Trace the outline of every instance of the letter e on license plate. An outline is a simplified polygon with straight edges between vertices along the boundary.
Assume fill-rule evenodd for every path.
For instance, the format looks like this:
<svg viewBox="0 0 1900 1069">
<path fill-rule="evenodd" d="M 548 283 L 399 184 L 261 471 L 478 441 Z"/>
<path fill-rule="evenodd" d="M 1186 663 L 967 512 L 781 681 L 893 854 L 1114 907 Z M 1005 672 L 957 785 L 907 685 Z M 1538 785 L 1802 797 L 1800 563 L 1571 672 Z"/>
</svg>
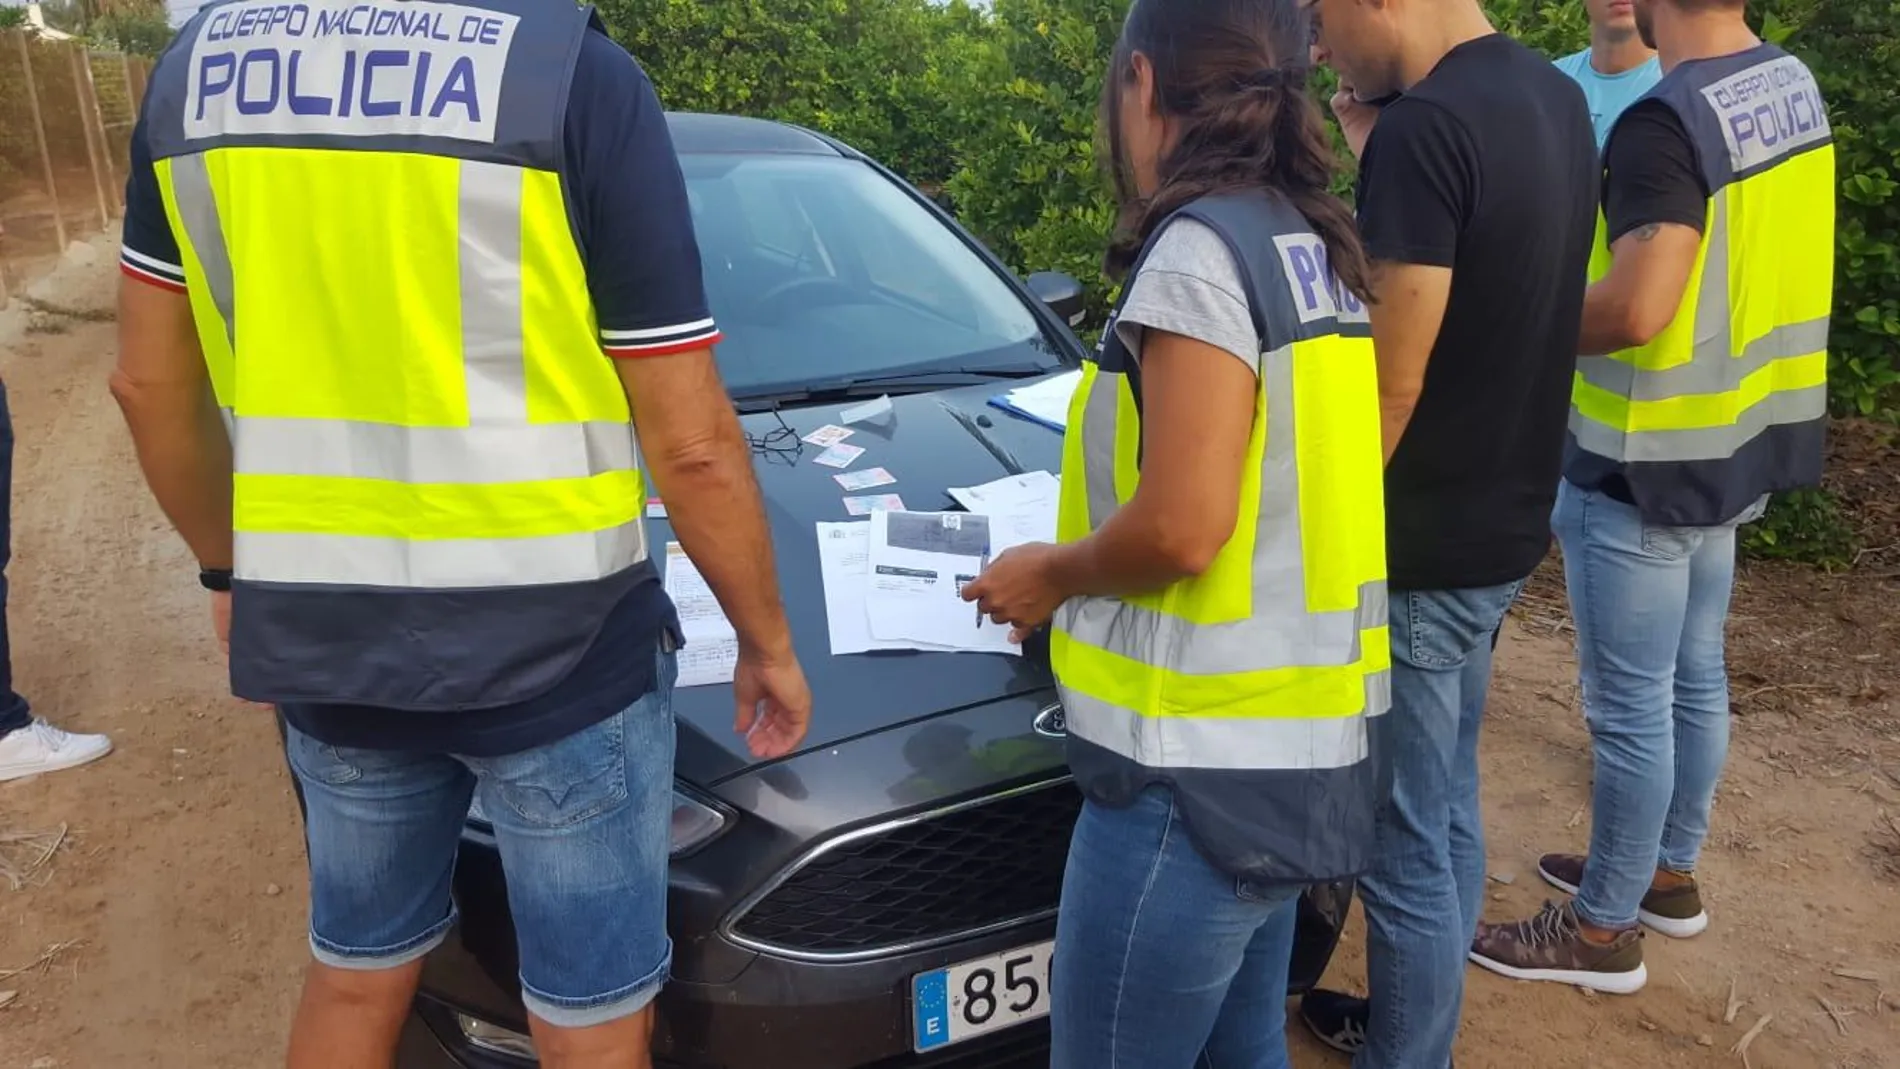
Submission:
<svg viewBox="0 0 1900 1069">
<path fill-rule="evenodd" d="M 920 1052 L 936 1049 L 1049 1015 L 1050 1010 L 1049 967 L 1054 942 L 1046 942 L 915 975 L 912 982 L 915 1051 Z"/>
</svg>

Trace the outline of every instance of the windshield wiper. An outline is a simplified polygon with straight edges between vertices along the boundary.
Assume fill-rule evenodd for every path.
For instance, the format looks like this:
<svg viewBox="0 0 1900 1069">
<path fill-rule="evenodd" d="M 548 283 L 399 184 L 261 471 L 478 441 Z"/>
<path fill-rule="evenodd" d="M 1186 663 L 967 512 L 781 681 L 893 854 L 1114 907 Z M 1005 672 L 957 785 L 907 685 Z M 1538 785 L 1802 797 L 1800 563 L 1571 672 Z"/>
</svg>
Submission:
<svg viewBox="0 0 1900 1069">
<path fill-rule="evenodd" d="M 735 403 L 741 412 L 767 411 L 785 404 L 822 403 L 871 398 L 887 393 L 919 393 L 998 381 L 1017 380 L 1049 374 L 1061 368 L 1016 365 L 1000 367 L 944 368 L 922 369 L 880 375 L 851 377 L 825 381 L 803 388 L 737 398 Z"/>
<path fill-rule="evenodd" d="M 879 385 L 917 382 L 936 387 L 946 385 L 940 379 L 973 379 L 978 382 L 1002 379 L 1021 379 L 1045 375 L 1061 369 L 1030 365 L 1011 365 L 1000 367 L 975 367 L 918 369 L 873 376 L 850 377 L 832 382 L 816 384 L 810 389 L 821 391 L 832 389 L 857 389 Z"/>
</svg>

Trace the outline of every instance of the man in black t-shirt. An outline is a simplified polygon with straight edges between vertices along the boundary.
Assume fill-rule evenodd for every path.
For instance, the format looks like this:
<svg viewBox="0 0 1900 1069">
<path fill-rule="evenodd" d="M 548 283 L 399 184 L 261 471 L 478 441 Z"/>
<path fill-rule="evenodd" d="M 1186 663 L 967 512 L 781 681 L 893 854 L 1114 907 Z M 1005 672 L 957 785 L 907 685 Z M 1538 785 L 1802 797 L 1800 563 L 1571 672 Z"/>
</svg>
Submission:
<svg viewBox="0 0 1900 1069">
<path fill-rule="evenodd" d="M 1303 1014 L 1323 1040 L 1359 1051 L 1359 1069 L 1444 1069 L 1457 1031 L 1466 957 L 1477 922 L 1484 878 L 1476 751 L 1496 631 L 1525 579 L 1547 553 L 1594 216 L 1598 153 L 1582 91 L 1545 58 L 1494 32 L 1475 0 L 1406 0 L 1375 5 L 1347 0 L 1315 0 L 1318 52 L 1342 78 L 1334 108 L 1361 162 L 1357 200 L 1362 236 L 1375 264 L 1372 326 L 1378 355 L 1385 441 L 1393 706 L 1375 729 L 1374 744 L 1393 772 L 1393 793 L 1380 818 L 1375 866 L 1360 884 L 1369 922 L 1370 1018 L 1363 1003 L 1322 992 L 1308 998 Z"/>
</svg>

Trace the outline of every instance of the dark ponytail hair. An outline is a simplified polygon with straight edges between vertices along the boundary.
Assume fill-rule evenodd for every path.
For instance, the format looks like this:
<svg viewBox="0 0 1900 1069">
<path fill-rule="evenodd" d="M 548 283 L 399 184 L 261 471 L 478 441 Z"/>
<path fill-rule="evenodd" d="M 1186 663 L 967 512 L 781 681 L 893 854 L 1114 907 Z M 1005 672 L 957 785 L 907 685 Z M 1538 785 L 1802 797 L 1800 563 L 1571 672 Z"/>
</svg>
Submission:
<svg viewBox="0 0 1900 1069">
<path fill-rule="evenodd" d="M 1155 228 L 1187 203 L 1210 194 L 1260 189 L 1282 196 L 1311 223 L 1327 248 L 1330 265 L 1345 287 L 1362 299 L 1369 299 L 1369 265 L 1350 212 L 1328 189 L 1338 162 L 1321 112 L 1307 90 L 1311 15 L 1297 0 L 1135 0 L 1129 11 L 1104 85 L 1101 111 L 1111 172 L 1120 208 L 1117 233 L 1104 262 L 1110 277 L 1124 277 Z M 1157 108 L 1178 126 L 1178 142 L 1158 163 L 1158 188 L 1146 199 L 1137 194 L 1119 129 L 1122 88 L 1135 77 L 1134 55 L 1144 55 L 1152 67 Z"/>
</svg>

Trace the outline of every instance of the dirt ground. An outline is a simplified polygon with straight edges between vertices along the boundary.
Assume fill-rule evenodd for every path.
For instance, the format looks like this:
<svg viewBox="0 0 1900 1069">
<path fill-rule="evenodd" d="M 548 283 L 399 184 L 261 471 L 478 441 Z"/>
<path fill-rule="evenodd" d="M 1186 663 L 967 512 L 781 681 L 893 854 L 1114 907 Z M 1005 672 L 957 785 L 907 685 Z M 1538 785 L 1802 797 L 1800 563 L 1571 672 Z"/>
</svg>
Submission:
<svg viewBox="0 0 1900 1069">
<path fill-rule="evenodd" d="M 227 697 L 188 557 L 147 496 L 104 378 L 114 354 L 109 247 L 88 266 L 67 265 L 62 301 L 81 316 L 0 316 L 0 371 L 10 393 L 17 433 L 11 620 L 16 683 L 42 713 L 71 729 L 110 732 L 119 751 L 88 769 L 0 786 L 0 836 L 64 829 L 62 846 L 16 891 L 0 878 L 0 993 L 0 1069 L 261 1069 L 276 1063 L 305 952 L 302 860 L 295 809 L 268 714 Z M 1750 567 L 1740 583 L 1732 626 L 1736 737 L 1703 874 L 1715 926 L 1687 944 L 1649 938 L 1650 986 L 1635 998 L 1592 997 L 1564 987 L 1516 985 L 1473 970 L 1457 1062 L 1466 1069 L 1743 1065 L 1732 1047 L 1763 1023 L 1745 1056 L 1755 1069 L 1900 1067 L 1900 601 L 1900 531 L 1892 509 L 1866 508 L 1868 551 L 1852 572 L 1832 577 L 1785 567 Z M 1527 596 L 1503 646 L 1483 754 L 1494 918 L 1524 916 L 1546 896 L 1533 867 L 1538 852 L 1586 844 L 1590 767 L 1559 580 L 1547 568 Z M 1844 435 L 1839 488 L 1851 502 L 1900 502 L 1900 456 L 1891 440 L 1863 428 Z M 1334 970 L 1341 984 L 1361 983 L 1364 939 L 1355 925 Z M 1303 1069 L 1346 1063 L 1303 1042 L 1296 1056 Z M 0 841 L 17 865 L 41 852 Z"/>
</svg>

